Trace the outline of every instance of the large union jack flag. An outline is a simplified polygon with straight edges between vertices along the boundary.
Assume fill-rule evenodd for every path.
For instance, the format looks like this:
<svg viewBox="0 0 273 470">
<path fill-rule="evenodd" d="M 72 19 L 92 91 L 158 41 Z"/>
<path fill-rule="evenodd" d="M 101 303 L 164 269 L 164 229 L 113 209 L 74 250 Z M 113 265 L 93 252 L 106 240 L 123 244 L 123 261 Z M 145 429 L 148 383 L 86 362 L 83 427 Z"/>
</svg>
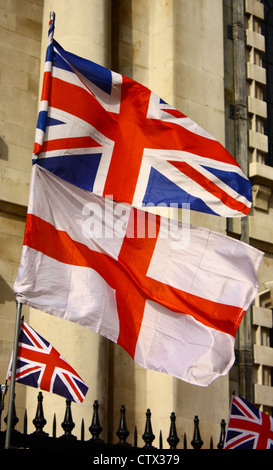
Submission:
<svg viewBox="0 0 273 470">
<path fill-rule="evenodd" d="M 32 328 L 24 322 L 22 322 L 19 338 L 17 358 L 16 375 L 16 381 L 20 383 L 54 393 L 78 403 L 82 402 L 88 390 L 87 386 L 76 372 L 64 359 L 50 343 L 43 338 Z M 11 359 L 7 375 L 8 380 L 11 378 L 11 371 L 12 359 Z"/>
<path fill-rule="evenodd" d="M 235 160 L 221 144 L 189 118 L 165 102 L 143 85 L 94 63 L 66 51 L 53 39 L 54 23 L 50 22 L 48 47 L 45 64 L 44 80 L 36 132 L 33 161 L 73 184 L 102 196 L 109 196 L 115 200 L 138 206 L 145 205 L 185 207 L 198 211 L 226 217 L 239 217 L 247 215 L 251 206 L 251 184 Z"/>
<path fill-rule="evenodd" d="M 227 430 L 224 447 L 226 449 L 273 449 L 273 421 L 271 417 L 258 409 L 246 400 L 235 395 L 232 400 Z"/>
</svg>

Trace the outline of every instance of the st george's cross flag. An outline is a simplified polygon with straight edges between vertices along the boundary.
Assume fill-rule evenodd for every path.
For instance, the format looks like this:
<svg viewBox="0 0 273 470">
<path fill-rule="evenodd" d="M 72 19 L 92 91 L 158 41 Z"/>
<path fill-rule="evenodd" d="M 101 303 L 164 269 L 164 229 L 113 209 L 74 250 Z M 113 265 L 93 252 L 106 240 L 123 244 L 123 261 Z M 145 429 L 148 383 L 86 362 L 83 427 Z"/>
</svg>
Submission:
<svg viewBox="0 0 273 470">
<path fill-rule="evenodd" d="M 227 373 L 234 361 L 234 344 L 236 331 L 244 314 L 258 291 L 257 272 L 263 253 L 253 247 L 224 235 L 202 228 L 195 227 L 108 199 L 77 187 L 41 167 L 33 165 L 29 203 L 21 262 L 14 288 L 17 301 L 66 320 L 78 323 L 117 343 L 127 351 L 137 364 L 143 367 L 167 373 L 191 383 L 205 386 L 218 377 Z"/>
<path fill-rule="evenodd" d="M 245 399 L 238 396 L 233 396 L 230 411 L 224 446 L 224 449 L 273 449 L 273 418 L 260 410 Z"/>
<path fill-rule="evenodd" d="M 191 210 L 227 217 L 245 217 L 250 210 L 252 198 L 252 186 L 236 161 L 219 142 L 188 117 L 168 104 L 142 84 L 76 55 L 66 51 L 53 39 L 54 23 L 50 22 L 49 40 L 45 64 L 44 80 L 34 146 L 33 161 L 69 182 L 102 196 L 108 196 L 116 201 L 128 203 L 136 207 L 148 205 L 163 206 L 175 205 L 179 207 L 189 203 Z"/>
<path fill-rule="evenodd" d="M 26 323 L 22 321 L 20 330 L 16 363 L 16 373 L 15 380 L 20 383 L 36 388 L 57 394 L 70 400 L 78 403 L 82 403 L 88 390 L 88 387 L 77 373 L 58 352 L 53 346 Z M 7 379 L 11 379 L 11 373 L 13 358 L 11 358 L 7 374 Z"/>
</svg>

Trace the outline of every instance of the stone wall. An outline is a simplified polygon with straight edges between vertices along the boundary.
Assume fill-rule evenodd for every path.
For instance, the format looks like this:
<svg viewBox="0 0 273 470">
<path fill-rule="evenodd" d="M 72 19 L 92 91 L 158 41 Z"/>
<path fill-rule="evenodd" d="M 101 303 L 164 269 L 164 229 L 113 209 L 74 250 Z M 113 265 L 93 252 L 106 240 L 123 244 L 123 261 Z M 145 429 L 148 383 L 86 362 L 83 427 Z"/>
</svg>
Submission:
<svg viewBox="0 0 273 470">
<path fill-rule="evenodd" d="M 24 230 L 26 209 L 27 207 L 32 154 L 38 107 L 38 88 L 40 72 L 41 39 L 43 6 L 43 0 L 1 0 L 0 5 L 0 116 L 0 264 L 1 268 L 0 281 L 0 383 L 4 383 L 12 349 L 16 310 L 13 289 L 13 285 L 20 261 Z M 24 399 L 25 389 L 19 386 L 17 391 L 18 397 L 18 404 L 24 406 Z"/>
</svg>

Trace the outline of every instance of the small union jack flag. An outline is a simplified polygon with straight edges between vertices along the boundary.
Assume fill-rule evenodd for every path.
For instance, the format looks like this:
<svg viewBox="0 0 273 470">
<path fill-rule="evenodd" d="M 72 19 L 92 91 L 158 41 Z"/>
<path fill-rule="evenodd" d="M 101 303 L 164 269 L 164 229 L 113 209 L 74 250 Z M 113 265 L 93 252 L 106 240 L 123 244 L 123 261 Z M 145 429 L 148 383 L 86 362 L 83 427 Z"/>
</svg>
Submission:
<svg viewBox="0 0 273 470">
<path fill-rule="evenodd" d="M 273 419 L 264 412 L 260 411 L 246 400 L 235 395 L 232 400 L 226 436 L 225 440 L 224 449 L 273 449 Z"/>
<path fill-rule="evenodd" d="M 22 322 L 19 338 L 17 358 L 16 381 L 27 385 L 57 394 L 77 403 L 82 402 L 88 390 L 87 386 L 75 371 L 64 359 L 50 343 L 43 338 L 32 328 L 24 322 Z M 11 371 L 12 359 L 11 359 L 7 375 L 7 379 L 11 379 Z"/>
</svg>

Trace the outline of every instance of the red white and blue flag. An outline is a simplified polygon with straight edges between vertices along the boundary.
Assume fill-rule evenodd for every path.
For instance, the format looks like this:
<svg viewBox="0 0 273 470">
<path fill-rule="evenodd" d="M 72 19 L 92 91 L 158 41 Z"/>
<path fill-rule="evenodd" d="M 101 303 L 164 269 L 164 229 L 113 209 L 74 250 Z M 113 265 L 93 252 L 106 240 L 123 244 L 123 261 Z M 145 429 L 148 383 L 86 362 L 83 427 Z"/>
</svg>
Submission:
<svg viewBox="0 0 273 470">
<path fill-rule="evenodd" d="M 273 418 L 261 411 L 246 400 L 237 396 L 233 396 L 230 411 L 224 447 L 224 449 L 273 449 Z"/>
<path fill-rule="evenodd" d="M 53 38 L 54 23 L 50 22 L 49 41 L 45 64 L 44 81 L 36 132 L 33 161 L 73 184 L 104 197 L 108 196 L 114 200 L 127 203 L 137 207 L 147 205 L 184 207 L 189 204 L 191 210 L 227 217 L 243 217 L 250 211 L 252 186 L 236 161 L 221 144 L 189 118 L 165 102 L 144 86 L 124 76 L 64 50 Z"/>
<path fill-rule="evenodd" d="M 88 390 L 87 386 L 76 372 L 65 360 L 51 344 L 43 338 L 32 328 L 24 322 L 22 322 L 19 337 L 15 380 L 20 383 L 54 393 L 78 403 L 82 402 Z M 6 378 L 11 379 L 12 357 Z"/>
</svg>

